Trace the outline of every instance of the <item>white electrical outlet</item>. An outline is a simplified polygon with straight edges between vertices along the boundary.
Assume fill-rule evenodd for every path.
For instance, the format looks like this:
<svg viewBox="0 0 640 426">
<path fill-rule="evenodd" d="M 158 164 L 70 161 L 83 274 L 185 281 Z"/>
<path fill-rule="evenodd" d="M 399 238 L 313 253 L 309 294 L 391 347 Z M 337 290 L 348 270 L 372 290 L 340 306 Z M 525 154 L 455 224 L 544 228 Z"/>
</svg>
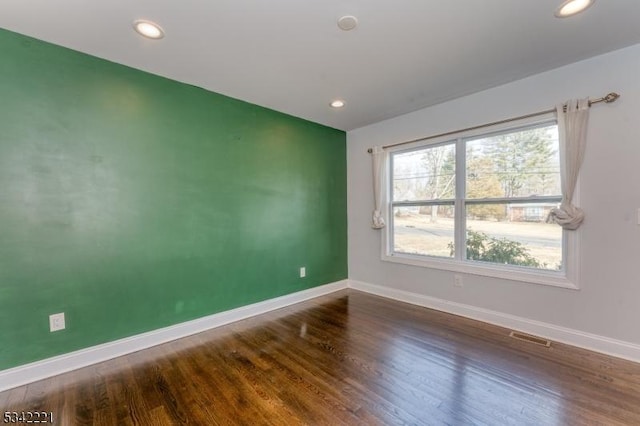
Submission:
<svg viewBox="0 0 640 426">
<path fill-rule="evenodd" d="M 454 287 L 462 288 L 464 286 L 463 282 L 463 278 L 462 276 L 458 274 L 454 274 Z"/>
<path fill-rule="evenodd" d="M 299 274 L 301 278 L 307 277 L 306 276 L 306 267 L 300 267 L 300 272 Z"/>
<path fill-rule="evenodd" d="M 50 331 L 51 332 L 57 331 L 65 329 L 66 325 L 65 324 L 65 314 L 63 313 L 58 313 L 56 314 L 49 315 Z"/>
</svg>

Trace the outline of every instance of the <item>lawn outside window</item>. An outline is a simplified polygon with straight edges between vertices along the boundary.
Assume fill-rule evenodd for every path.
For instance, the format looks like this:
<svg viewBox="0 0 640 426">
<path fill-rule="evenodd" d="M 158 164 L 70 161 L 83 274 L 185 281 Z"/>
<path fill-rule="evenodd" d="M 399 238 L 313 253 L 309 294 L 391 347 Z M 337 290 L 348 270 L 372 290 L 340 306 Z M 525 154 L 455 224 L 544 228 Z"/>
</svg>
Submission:
<svg viewBox="0 0 640 426">
<path fill-rule="evenodd" d="M 550 115 L 455 135 L 445 139 L 417 142 L 409 146 L 390 148 L 385 218 L 388 225 L 384 234 L 382 260 L 453 271 L 577 289 L 578 231 L 564 231 L 559 225 L 546 222 L 549 211 L 560 204 L 561 198 L 558 128 L 555 116 Z"/>
</svg>

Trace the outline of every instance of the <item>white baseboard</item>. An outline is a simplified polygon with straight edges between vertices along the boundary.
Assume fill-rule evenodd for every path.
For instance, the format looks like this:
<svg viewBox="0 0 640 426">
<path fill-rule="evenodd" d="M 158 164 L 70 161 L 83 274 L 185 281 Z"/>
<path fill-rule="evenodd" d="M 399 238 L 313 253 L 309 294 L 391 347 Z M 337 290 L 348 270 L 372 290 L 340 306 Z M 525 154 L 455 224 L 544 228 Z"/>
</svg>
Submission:
<svg viewBox="0 0 640 426">
<path fill-rule="evenodd" d="M 0 371 L 0 392 L 6 390 L 101 362 L 237 321 L 285 307 L 343 289 L 350 288 L 391 299 L 458 315 L 539 336 L 555 341 L 630 360 L 640 363 L 640 345 L 520 317 L 423 295 L 352 280 L 343 280 L 253 304 L 164 328 L 69 353 L 13 368 Z"/>
<path fill-rule="evenodd" d="M 640 345 L 628 342 L 613 339 L 577 330 L 503 313 L 473 306 L 449 301 L 415 293 L 395 289 L 352 280 L 348 280 L 349 288 L 400 301 L 445 312 L 477 320 L 515 330 L 543 337 L 558 342 L 625 359 L 636 362 L 640 362 Z"/>
<path fill-rule="evenodd" d="M 111 359 L 174 340 L 218 327 L 237 321 L 285 307 L 347 288 L 348 280 L 343 280 L 260 302 L 160 329 L 76 351 L 58 356 L 9 369 L 0 371 L 0 392 L 6 390 Z"/>
</svg>

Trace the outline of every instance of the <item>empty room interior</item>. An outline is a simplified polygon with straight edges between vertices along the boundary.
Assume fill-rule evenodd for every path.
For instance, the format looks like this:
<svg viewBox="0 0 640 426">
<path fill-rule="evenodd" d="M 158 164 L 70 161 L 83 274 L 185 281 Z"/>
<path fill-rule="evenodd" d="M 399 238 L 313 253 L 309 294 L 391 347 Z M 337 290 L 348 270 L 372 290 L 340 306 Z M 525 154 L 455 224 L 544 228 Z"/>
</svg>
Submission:
<svg viewBox="0 0 640 426">
<path fill-rule="evenodd" d="M 343 1 L 139 1 L 5 0 L 0 7 L 0 409 L 4 424 L 115 425 L 229 424 L 266 425 L 640 425 L 640 1 L 628 0 Z"/>
</svg>

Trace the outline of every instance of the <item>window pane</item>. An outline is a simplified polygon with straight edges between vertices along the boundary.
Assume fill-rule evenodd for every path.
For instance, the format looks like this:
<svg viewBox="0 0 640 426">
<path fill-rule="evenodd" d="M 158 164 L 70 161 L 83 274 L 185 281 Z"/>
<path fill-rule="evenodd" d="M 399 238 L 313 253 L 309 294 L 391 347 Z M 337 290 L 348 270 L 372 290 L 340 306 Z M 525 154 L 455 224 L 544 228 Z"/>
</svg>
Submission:
<svg viewBox="0 0 640 426">
<path fill-rule="evenodd" d="M 558 147 L 558 136 L 557 125 L 539 127 L 466 141 L 466 156 L 467 178 L 466 197 L 470 199 L 510 197 L 525 197 L 561 194 Z"/>
<path fill-rule="evenodd" d="M 550 270 L 560 270 L 562 266 L 562 228 L 556 224 L 544 223 L 551 208 L 556 207 L 556 203 L 514 203 L 512 204 L 483 204 L 467 205 L 466 209 L 467 215 L 466 229 L 467 241 L 467 259 L 503 264 L 517 265 Z"/>
<path fill-rule="evenodd" d="M 400 253 L 415 254 L 443 257 L 453 257 L 454 227 L 454 205 L 439 205 L 437 206 L 403 207 L 397 207 L 393 208 L 394 218 L 393 236 L 394 244 L 394 252 Z"/>
<path fill-rule="evenodd" d="M 447 144 L 404 153 L 393 154 L 393 201 L 406 201 L 448 199 L 455 199 L 455 144 Z"/>
</svg>

